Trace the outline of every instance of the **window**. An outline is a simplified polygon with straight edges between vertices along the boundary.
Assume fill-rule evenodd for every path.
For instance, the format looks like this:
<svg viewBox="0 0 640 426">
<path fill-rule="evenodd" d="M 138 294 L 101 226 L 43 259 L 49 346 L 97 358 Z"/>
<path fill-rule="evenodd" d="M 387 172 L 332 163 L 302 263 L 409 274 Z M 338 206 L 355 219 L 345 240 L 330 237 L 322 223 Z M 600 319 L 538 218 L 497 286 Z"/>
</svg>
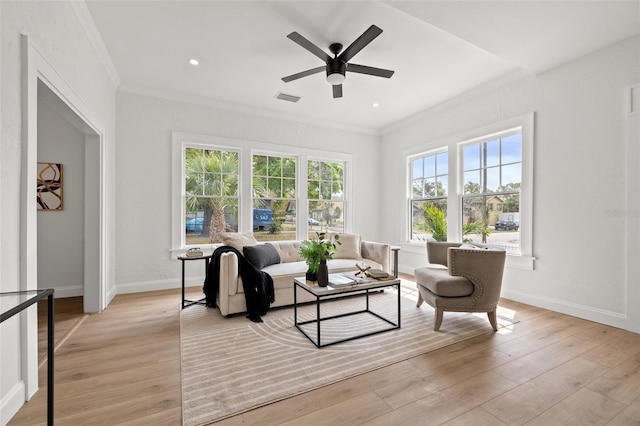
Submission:
<svg viewBox="0 0 640 426">
<path fill-rule="evenodd" d="M 530 113 L 431 143 L 424 149 L 405 152 L 407 163 L 407 205 L 405 232 L 410 243 L 418 243 L 423 247 L 424 238 L 444 239 L 451 241 L 485 242 L 491 246 L 505 249 L 509 255 L 507 259 L 508 266 L 530 270 L 534 268 L 532 225 L 533 177 L 534 114 Z M 434 222 L 429 227 L 422 224 L 428 221 Z M 427 206 L 431 210 L 425 214 Z"/>
<path fill-rule="evenodd" d="M 430 237 L 437 240 L 446 241 L 447 237 L 446 214 L 447 210 L 448 184 L 448 152 L 443 152 L 417 156 L 409 159 L 411 195 L 409 201 L 411 240 L 425 240 Z"/>
<path fill-rule="evenodd" d="M 252 155 L 252 192 L 253 200 L 252 223 L 254 236 L 258 241 L 275 240 L 295 240 L 297 235 L 296 226 L 296 158 L 290 157 L 262 155 Z"/>
<path fill-rule="evenodd" d="M 258 240 L 300 240 L 316 236 L 316 232 L 322 230 L 349 232 L 352 221 L 347 203 L 350 194 L 349 181 L 353 156 L 349 154 L 245 140 L 176 132 L 172 132 L 171 229 L 171 257 L 175 258 L 194 246 L 210 250 L 220 243 L 218 236 L 221 232 L 253 232 Z"/>
<path fill-rule="evenodd" d="M 499 135 L 483 140 L 461 145 L 462 161 L 462 232 L 464 241 L 479 242 L 502 248 L 513 253 L 520 253 L 520 191 L 522 179 L 522 134 L 518 132 Z"/>
<path fill-rule="evenodd" d="M 334 232 L 344 232 L 345 197 L 344 193 L 345 183 L 345 162 L 330 162 L 309 160 L 307 165 L 308 228 L 310 237 L 315 237 L 315 232 L 322 230 Z"/>
<path fill-rule="evenodd" d="M 239 173 L 238 153 L 220 149 L 209 149 L 187 146 L 184 150 L 184 198 L 183 202 L 184 210 L 184 240 L 186 245 L 195 245 L 219 242 L 218 233 L 238 230 Z"/>
</svg>

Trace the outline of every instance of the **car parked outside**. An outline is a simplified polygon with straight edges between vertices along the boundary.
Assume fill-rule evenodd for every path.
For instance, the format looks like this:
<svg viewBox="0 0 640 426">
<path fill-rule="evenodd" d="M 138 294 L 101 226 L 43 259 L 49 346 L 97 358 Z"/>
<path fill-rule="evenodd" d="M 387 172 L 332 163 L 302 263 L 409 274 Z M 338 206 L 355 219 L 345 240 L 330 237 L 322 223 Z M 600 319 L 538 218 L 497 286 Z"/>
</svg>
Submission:
<svg viewBox="0 0 640 426">
<path fill-rule="evenodd" d="M 516 230 L 516 232 L 519 228 L 519 226 L 516 222 L 512 221 L 503 221 L 501 220 L 496 222 L 495 226 L 495 230 Z"/>
<path fill-rule="evenodd" d="M 315 226 L 319 226 L 320 224 L 320 222 L 312 218 L 308 218 L 308 225 Z"/>
<path fill-rule="evenodd" d="M 197 217 L 190 219 L 186 220 L 185 225 L 187 233 L 188 232 L 202 232 L 203 230 L 204 217 Z"/>
</svg>

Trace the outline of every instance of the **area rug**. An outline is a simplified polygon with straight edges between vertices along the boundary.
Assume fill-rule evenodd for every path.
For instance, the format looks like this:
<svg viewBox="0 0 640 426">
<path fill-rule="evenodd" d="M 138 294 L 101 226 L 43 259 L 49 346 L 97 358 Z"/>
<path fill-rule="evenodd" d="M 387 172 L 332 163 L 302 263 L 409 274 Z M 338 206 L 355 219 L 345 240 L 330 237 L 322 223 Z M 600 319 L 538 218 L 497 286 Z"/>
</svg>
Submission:
<svg viewBox="0 0 640 426">
<path fill-rule="evenodd" d="M 416 309 L 417 292 L 403 288 L 401 298 L 401 328 L 379 334 L 318 349 L 293 324 L 293 308 L 273 309 L 265 316 L 262 323 L 253 323 L 241 315 L 225 319 L 218 310 L 199 306 L 193 306 L 181 311 L 181 357 L 183 422 L 184 426 L 205 425 L 280 400 L 401 361 L 485 333 L 493 332 L 486 315 L 446 312 L 440 333 L 433 331 L 434 311 L 426 303 Z M 372 315 L 361 314 L 323 323 L 321 338 L 323 342 L 389 326 Z M 370 306 L 372 310 L 394 321 L 397 315 L 397 292 L 389 289 L 370 297 Z M 348 311 L 364 309 L 365 296 L 355 296 L 325 303 L 321 307 L 323 317 Z M 298 309 L 299 320 L 315 319 L 315 305 L 306 305 Z M 509 320 L 498 316 L 499 326 L 512 325 Z M 316 329 L 310 328 L 307 332 L 314 333 Z"/>
</svg>

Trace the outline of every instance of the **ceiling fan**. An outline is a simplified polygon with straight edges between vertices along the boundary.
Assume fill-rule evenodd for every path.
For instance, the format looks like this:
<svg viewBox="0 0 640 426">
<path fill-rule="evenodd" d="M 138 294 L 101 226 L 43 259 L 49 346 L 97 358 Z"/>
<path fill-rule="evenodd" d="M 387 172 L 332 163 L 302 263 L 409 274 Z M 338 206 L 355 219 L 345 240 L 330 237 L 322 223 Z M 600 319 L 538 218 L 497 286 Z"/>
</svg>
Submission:
<svg viewBox="0 0 640 426">
<path fill-rule="evenodd" d="M 327 81 L 333 86 L 333 98 L 342 98 L 342 84 L 346 77 L 346 71 L 351 72 L 389 78 L 394 74 L 394 71 L 390 70 L 355 64 L 349 62 L 353 57 L 378 36 L 382 33 L 382 29 L 374 25 L 372 25 L 350 45 L 342 51 L 343 45 L 339 43 L 334 43 L 329 46 L 329 49 L 334 56 L 333 58 L 307 39 L 295 31 L 289 34 L 287 37 L 324 61 L 326 65 L 314 68 L 281 78 L 284 82 L 288 82 L 326 70 Z"/>
</svg>

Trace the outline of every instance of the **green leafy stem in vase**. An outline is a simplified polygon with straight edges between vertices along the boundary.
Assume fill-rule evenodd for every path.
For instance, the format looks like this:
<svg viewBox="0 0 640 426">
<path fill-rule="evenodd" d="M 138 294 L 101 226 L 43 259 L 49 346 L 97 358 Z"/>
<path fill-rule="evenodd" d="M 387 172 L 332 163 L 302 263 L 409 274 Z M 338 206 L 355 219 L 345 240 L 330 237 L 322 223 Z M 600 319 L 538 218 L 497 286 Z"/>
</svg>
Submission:
<svg viewBox="0 0 640 426">
<path fill-rule="evenodd" d="M 318 239 L 303 240 L 300 247 L 299 252 L 300 256 L 305 260 L 308 267 L 307 272 L 314 274 L 318 273 L 318 267 L 322 259 L 323 260 L 328 260 L 332 259 L 334 254 L 341 243 L 337 234 L 335 234 L 327 239 L 325 239 L 326 235 L 325 232 L 316 232 Z"/>
</svg>

